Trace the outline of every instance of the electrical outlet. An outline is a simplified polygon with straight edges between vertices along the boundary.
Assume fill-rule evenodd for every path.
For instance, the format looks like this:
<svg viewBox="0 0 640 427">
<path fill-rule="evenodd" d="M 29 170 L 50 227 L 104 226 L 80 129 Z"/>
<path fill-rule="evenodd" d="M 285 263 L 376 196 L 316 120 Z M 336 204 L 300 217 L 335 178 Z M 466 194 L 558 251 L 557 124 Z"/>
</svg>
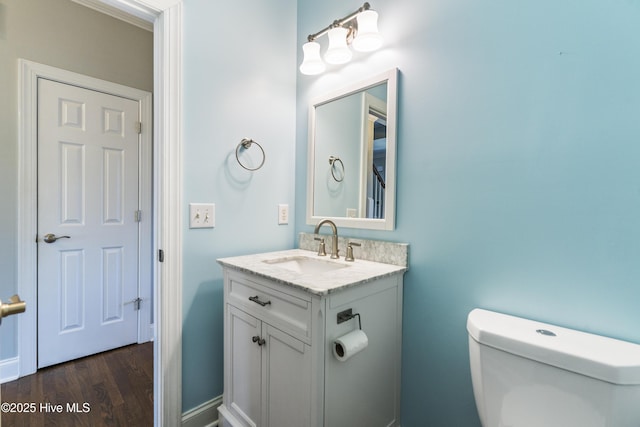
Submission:
<svg viewBox="0 0 640 427">
<path fill-rule="evenodd" d="M 278 223 L 279 225 L 283 225 L 288 224 L 289 212 L 289 205 L 287 204 L 279 204 L 278 207 Z"/>
<path fill-rule="evenodd" d="M 189 203 L 189 228 L 213 228 L 215 225 L 215 204 L 209 203 Z"/>
</svg>

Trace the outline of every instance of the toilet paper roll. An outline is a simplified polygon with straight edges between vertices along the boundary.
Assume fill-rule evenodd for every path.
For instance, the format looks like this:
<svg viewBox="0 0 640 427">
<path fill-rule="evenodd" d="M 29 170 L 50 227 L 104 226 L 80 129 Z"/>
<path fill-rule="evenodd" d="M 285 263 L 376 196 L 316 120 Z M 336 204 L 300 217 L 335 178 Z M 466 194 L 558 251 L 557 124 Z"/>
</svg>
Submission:
<svg viewBox="0 0 640 427">
<path fill-rule="evenodd" d="M 361 330 L 355 330 L 336 339 L 333 344 L 333 352 L 335 357 L 342 362 L 347 360 L 368 346 L 368 336 Z"/>
</svg>

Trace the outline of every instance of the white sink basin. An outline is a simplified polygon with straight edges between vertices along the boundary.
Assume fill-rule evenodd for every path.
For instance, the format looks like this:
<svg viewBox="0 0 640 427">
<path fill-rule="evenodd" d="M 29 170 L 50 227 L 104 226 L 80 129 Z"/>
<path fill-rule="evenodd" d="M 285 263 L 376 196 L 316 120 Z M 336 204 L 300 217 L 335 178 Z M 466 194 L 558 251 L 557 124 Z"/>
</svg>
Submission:
<svg viewBox="0 0 640 427">
<path fill-rule="evenodd" d="M 307 257 L 305 256 L 290 256 L 292 257 L 287 257 L 265 260 L 262 262 L 273 265 L 295 272 L 302 274 L 318 274 L 336 270 L 348 267 L 348 265 L 338 263 L 323 259 Z"/>
</svg>

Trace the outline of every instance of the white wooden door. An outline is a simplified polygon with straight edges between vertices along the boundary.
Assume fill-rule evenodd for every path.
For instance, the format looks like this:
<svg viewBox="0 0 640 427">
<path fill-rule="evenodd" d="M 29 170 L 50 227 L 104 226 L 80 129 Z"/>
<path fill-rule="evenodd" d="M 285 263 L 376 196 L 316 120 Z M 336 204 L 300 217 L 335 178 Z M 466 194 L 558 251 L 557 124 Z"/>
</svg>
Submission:
<svg viewBox="0 0 640 427">
<path fill-rule="evenodd" d="M 139 105 L 136 101 L 39 78 L 38 87 L 38 367 L 43 367 L 136 342 L 137 338 L 138 259 L 139 224 L 135 215 L 138 209 Z M 56 236 L 45 240 L 47 233 Z"/>
</svg>

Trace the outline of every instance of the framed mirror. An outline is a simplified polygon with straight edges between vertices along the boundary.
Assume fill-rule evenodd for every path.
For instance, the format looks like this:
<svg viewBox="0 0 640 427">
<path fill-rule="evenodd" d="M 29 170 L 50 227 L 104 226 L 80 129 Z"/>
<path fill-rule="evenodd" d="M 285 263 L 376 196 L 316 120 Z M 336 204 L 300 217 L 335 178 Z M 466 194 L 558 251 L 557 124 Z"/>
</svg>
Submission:
<svg viewBox="0 0 640 427">
<path fill-rule="evenodd" d="M 369 229 L 392 230 L 395 226 L 397 88 L 397 69 L 393 69 L 342 89 L 312 100 L 309 109 L 309 135 L 307 191 L 307 224 L 315 224 L 322 219 L 331 219 L 337 226 Z"/>
</svg>

